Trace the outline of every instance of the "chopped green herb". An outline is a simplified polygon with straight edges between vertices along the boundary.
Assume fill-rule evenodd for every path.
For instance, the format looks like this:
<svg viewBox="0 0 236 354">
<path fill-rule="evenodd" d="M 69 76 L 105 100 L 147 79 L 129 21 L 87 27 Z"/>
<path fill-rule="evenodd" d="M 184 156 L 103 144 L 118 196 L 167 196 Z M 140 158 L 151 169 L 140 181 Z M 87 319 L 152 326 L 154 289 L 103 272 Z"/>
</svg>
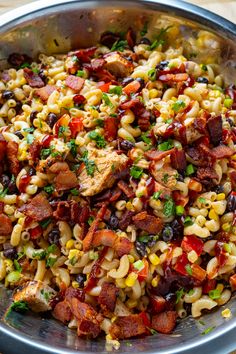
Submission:
<svg viewBox="0 0 236 354">
<path fill-rule="evenodd" d="M 183 206 L 179 205 L 177 206 L 176 207 L 176 215 L 178 216 L 182 216 L 183 215 L 185 210 Z"/>
<path fill-rule="evenodd" d="M 166 217 L 170 217 L 174 215 L 175 213 L 175 204 L 172 198 L 170 198 L 164 202 L 164 205 L 163 210 L 164 214 Z"/>
<path fill-rule="evenodd" d="M 40 155 L 41 159 L 46 159 L 51 153 L 51 149 L 49 148 L 45 148 L 47 149 L 42 149 Z"/>
<path fill-rule="evenodd" d="M 197 321 L 200 323 L 198 324 L 205 325 L 205 322 L 201 320 Z"/>
<path fill-rule="evenodd" d="M 57 261 L 57 257 L 48 257 L 46 261 L 46 267 L 49 268 L 53 267 L 53 266 L 56 262 Z"/>
<path fill-rule="evenodd" d="M 143 172 L 143 169 L 140 167 L 136 166 L 132 166 L 130 170 L 130 175 L 135 178 L 138 179 L 142 176 Z"/>
<path fill-rule="evenodd" d="M 94 161 L 93 160 L 89 160 L 88 157 L 88 152 L 87 149 L 83 154 L 81 159 L 80 157 L 80 161 L 84 162 L 86 168 L 87 174 L 93 176 L 94 174 L 96 168 L 97 170 L 97 167 Z"/>
<path fill-rule="evenodd" d="M 91 249 L 88 253 L 89 259 L 92 260 L 97 260 L 99 257 L 98 253 L 92 250 Z"/>
<path fill-rule="evenodd" d="M 70 190 L 71 194 L 75 196 L 78 196 L 79 194 L 79 190 L 76 188 L 74 188 Z"/>
<path fill-rule="evenodd" d="M 233 99 L 229 98 L 226 98 L 224 101 L 224 106 L 229 109 L 229 107 L 230 109 L 233 103 Z"/>
<path fill-rule="evenodd" d="M 188 164 L 190 165 L 187 165 L 186 171 L 186 175 L 188 176 L 193 174 L 195 172 L 195 168 L 192 164 Z"/>
<path fill-rule="evenodd" d="M 177 305 L 183 296 L 185 292 L 183 288 L 182 288 L 178 290 L 177 290 L 175 294 L 176 294 L 176 302 L 175 302 Z"/>
<path fill-rule="evenodd" d="M 231 253 L 231 245 L 227 243 L 224 243 L 223 247 L 224 249 L 227 253 Z"/>
<path fill-rule="evenodd" d="M 174 26 L 169 26 L 165 28 L 163 28 L 161 29 L 155 41 L 150 45 L 149 50 L 153 50 L 159 46 L 159 45 L 163 45 L 165 43 L 166 39 L 166 34 L 168 30 L 169 29 Z"/>
<path fill-rule="evenodd" d="M 40 293 L 41 293 L 46 301 L 48 301 L 50 298 L 50 294 L 47 292 L 43 290 L 45 289 L 41 289 Z"/>
<path fill-rule="evenodd" d="M 20 280 L 21 276 L 21 272 L 17 271 L 11 271 L 6 277 L 6 281 L 10 283 L 14 283 Z"/>
<path fill-rule="evenodd" d="M 29 310 L 29 307 L 27 302 L 22 300 L 21 301 L 17 301 L 12 303 L 8 311 L 7 310 L 7 314 L 8 316 L 11 312 L 12 311 L 23 313 L 24 313 Z"/>
<path fill-rule="evenodd" d="M 96 142 L 96 146 L 99 148 L 103 148 L 107 145 L 106 144 L 104 137 L 100 135 L 97 131 L 93 130 L 94 131 L 90 131 L 90 133 L 88 135 L 90 139 L 95 141 Z"/>
<path fill-rule="evenodd" d="M 31 68 L 31 65 L 27 62 L 24 63 L 19 66 L 19 69 L 28 68 L 32 69 Z"/>
<path fill-rule="evenodd" d="M 78 70 L 76 74 L 76 76 L 84 78 L 83 77 L 85 76 L 85 72 L 82 70 Z"/>
<path fill-rule="evenodd" d="M 153 193 L 152 197 L 154 200 L 158 200 L 160 196 L 162 193 L 162 191 L 157 191 L 159 192 L 154 192 L 154 195 Z"/>
<path fill-rule="evenodd" d="M 71 139 L 67 144 L 68 148 L 69 146 L 70 152 L 74 158 L 75 157 L 77 156 L 77 147 L 75 143 L 75 139 Z"/>
<path fill-rule="evenodd" d="M 147 144 L 148 144 L 148 145 L 152 143 L 151 139 L 148 137 L 149 133 L 150 132 L 145 132 L 147 133 L 142 133 L 140 137 L 142 140 L 143 141 Z"/>
<path fill-rule="evenodd" d="M 180 100 L 177 100 L 172 106 L 172 108 L 176 113 L 180 111 L 179 110 L 182 108 L 185 108 L 186 105 L 185 105 L 184 101 Z"/>
<path fill-rule="evenodd" d="M 168 182 L 169 176 L 167 173 L 165 173 L 162 179 L 162 181 L 166 184 Z"/>
<path fill-rule="evenodd" d="M 135 262 L 134 261 L 133 266 L 136 270 L 141 271 L 144 267 L 144 262 L 141 260 L 139 260 Z"/>
<path fill-rule="evenodd" d="M 46 193 L 51 194 L 54 192 L 54 187 L 55 186 L 50 185 L 46 186 L 43 188 Z"/>
<path fill-rule="evenodd" d="M 16 271 L 21 272 L 22 270 L 22 268 L 19 263 L 15 258 L 13 262 L 14 264 L 14 268 L 15 266 Z"/>
<path fill-rule="evenodd" d="M 209 292 L 209 296 L 212 300 L 219 299 L 221 296 L 221 292 L 217 289 L 213 289 L 215 290 L 210 290 Z"/>
<path fill-rule="evenodd" d="M 39 224 L 43 229 L 46 229 L 52 221 L 52 219 L 51 218 L 47 218 L 47 219 L 40 221 Z"/>
<path fill-rule="evenodd" d="M 154 335 L 158 333 L 155 329 L 151 328 L 149 328 L 147 327 L 149 331 L 150 331 L 152 335 Z"/>
<path fill-rule="evenodd" d="M 66 126 L 60 126 L 59 128 L 58 137 L 64 137 L 66 133 L 68 133 L 69 128 Z"/>
<path fill-rule="evenodd" d="M 204 331 L 200 334 L 205 335 L 209 333 L 216 328 L 214 327 L 216 326 L 211 326 L 213 327 L 210 327 L 204 330 Z"/>
<path fill-rule="evenodd" d="M 198 199 L 200 203 L 205 204 L 206 204 L 206 199 L 202 197 L 199 197 Z"/>
<path fill-rule="evenodd" d="M 127 40 L 117 40 L 113 45 L 111 49 L 111 51 L 118 51 L 123 52 L 125 48 L 128 45 Z"/>
<path fill-rule="evenodd" d="M 186 216 L 184 220 L 184 226 L 189 226 L 193 225 L 193 222 L 190 216 Z"/>
<path fill-rule="evenodd" d="M 173 141 L 172 139 L 168 139 L 168 140 L 164 142 L 159 144 L 158 146 L 158 150 L 162 151 L 166 151 L 169 150 L 174 147 Z"/>
<path fill-rule="evenodd" d="M 104 99 L 105 104 L 111 108 L 113 108 L 114 107 L 111 101 L 110 100 L 110 99 L 107 93 L 103 93 L 102 96 L 103 101 Z"/>
<path fill-rule="evenodd" d="M 142 242 L 147 243 L 150 239 L 148 235 L 142 235 L 144 236 L 140 236 L 138 237 L 138 241 Z"/>
<path fill-rule="evenodd" d="M 3 189 L 0 193 L 0 198 L 4 198 L 7 194 L 8 192 L 8 188 Z"/>
<path fill-rule="evenodd" d="M 35 138 L 32 134 L 28 134 L 27 137 L 27 142 L 28 144 L 32 144 Z"/>
<path fill-rule="evenodd" d="M 148 76 L 151 81 L 155 81 L 156 79 L 156 69 L 152 69 L 148 71 Z"/>
<path fill-rule="evenodd" d="M 110 95 L 111 94 L 115 94 L 120 95 L 122 94 L 122 87 L 120 86 L 116 86 L 112 88 L 109 90 Z"/>
<path fill-rule="evenodd" d="M 57 250 L 57 246 L 54 244 L 53 244 L 49 246 L 48 247 L 46 251 L 47 255 L 51 253 L 53 253 Z"/>
<path fill-rule="evenodd" d="M 141 31 L 140 30 L 140 34 L 142 37 L 146 35 L 148 31 L 148 22 L 145 22 L 143 27 Z"/>
<path fill-rule="evenodd" d="M 33 252 L 32 256 L 34 257 L 32 258 L 35 258 L 39 260 L 41 260 L 45 259 L 46 255 L 46 251 L 44 250 L 45 251 L 36 252 L 38 251 Z"/>
<path fill-rule="evenodd" d="M 98 126 L 100 127 L 104 127 L 104 120 L 102 119 L 96 119 L 96 121 L 95 121 Z"/>
<path fill-rule="evenodd" d="M 32 127 L 30 128 L 24 128 L 23 131 L 30 133 L 34 132 L 35 129 Z"/>
<path fill-rule="evenodd" d="M 190 265 L 191 264 L 187 264 L 185 267 L 186 272 L 191 276 L 192 274 L 192 269 Z"/>
<path fill-rule="evenodd" d="M 125 345 L 129 347 L 132 347 L 132 343 L 128 342 L 126 342 Z"/>
<path fill-rule="evenodd" d="M 89 220 L 87 221 L 90 226 L 94 220 L 94 218 L 95 217 L 91 216 L 87 219 Z"/>
<path fill-rule="evenodd" d="M 115 118 L 119 115 L 117 113 L 113 113 L 109 115 L 111 116 L 109 117 L 115 117 Z"/>
<path fill-rule="evenodd" d="M 38 74 L 40 70 L 37 68 L 32 68 L 32 71 L 36 74 Z"/>
</svg>

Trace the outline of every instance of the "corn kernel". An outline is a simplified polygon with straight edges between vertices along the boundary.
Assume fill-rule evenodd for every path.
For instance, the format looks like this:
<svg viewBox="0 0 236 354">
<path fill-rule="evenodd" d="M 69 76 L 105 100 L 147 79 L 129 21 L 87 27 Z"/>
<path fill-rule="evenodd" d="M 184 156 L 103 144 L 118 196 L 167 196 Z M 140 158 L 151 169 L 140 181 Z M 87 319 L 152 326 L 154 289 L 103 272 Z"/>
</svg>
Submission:
<svg viewBox="0 0 236 354">
<path fill-rule="evenodd" d="M 78 282 L 74 281 L 72 283 L 72 287 L 76 289 L 76 288 L 80 287 L 79 286 Z"/>
<path fill-rule="evenodd" d="M 152 279 L 151 284 L 153 287 L 157 287 L 159 282 L 159 279 L 160 278 L 156 277 Z"/>
<path fill-rule="evenodd" d="M 130 201 L 126 203 L 126 209 L 131 211 L 135 211 L 135 209 Z"/>
<path fill-rule="evenodd" d="M 149 98 L 152 99 L 158 97 L 158 90 L 156 89 L 151 89 L 149 92 Z"/>
<path fill-rule="evenodd" d="M 232 314 L 231 313 L 230 309 L 227 308 L 225 309 L 221 312 L 222 317 L 226 318 L 230 318 Z"/>
<path fill-rule="evenodd" d="M 137 305 L 137 301 L 132 299 L 130 299 L 126 301 L 126 306 L 131 309 L 131 308 L 135 308 Z"/>
<path fill-rule="evenodd" d="M 109 334 L 106 335 L 106 340 L 112 340 L 113 339 L 111 335 Z"/>
<path fill-rule="evenodd" d="M 134 259 L 135 260 L 133 256 L 132 255 L 128 255 L 128 258 L 130 263 L 134 263 Z"/>
<path fill-rule="evenodd" d="M 74 245 L 74 241 L 72 240 L 68 240 L 66 244 L 66 248 L 69 249 L 71 249 Z"/>
<path fill-rule="evenodd" d="M 73 249 L 69 251 L 69 255 L 68 256 L 69 260 L 75 257 L 79 257 L 81 255 L 81 251 L 80 251 L 76 249 Z"/>
<path fill-rule="evenodd" d="M 158 265 L 160 262 L 160 258 L 155 254 L 150 254 L 149 257 L 150 262 L 154 265 Z"/>
<path fill-rule="evenodd" d="M 122 278 L 120 279 L 116 279 L 116 284 L 118 288 L 122 288 L 122 289 L 126 287 L 125 280 L 126 279 Z"/>
<path fill-rule="evenodd" d="M 112 323 L 116 321 L 117 317 L 118 316 L 113 316 L 111 319 L 111 321 Z"/>
<path fill-rule="evenodd" d="M 236 154 L 234 154 L 231 158 L 231 160 L 236 161 Z"/>
<path fill-rule="evenodd" d="M 22 217 L 18 219 L 18 224 L 23 225 L 25 220 L 25 217 Z"/>
<path fill-rule="evenodd" d="M 231 225 L 229 223 L 226 223 L 222 224 L 222 230 L 226 232 L 229 232 L 231 228 Z"/>
<path fill-rule="evenodd" d="M 125 281 L 125 285 L 128 287 L 130 287 L 134 286 L 135 283 L 137 279 L 138 275 L 136 273 L 132 272 L 131 272 L 127 277 Z"/>
<path fill-rule="evenodd" d="M 225 193 L 221 193 L 219 194 L 218 194 L 216 198 L 218 201 L 226 199 L 225 198 Z"/>
<path fill-rule="evenodd" d="M 209 216 L 209 218 L 214 220 L 217 221 L 218 221 L 218 217 L 219 218 L 215 211 L 212 209 L 211 209 L 208 216 Z"/>
</svg>

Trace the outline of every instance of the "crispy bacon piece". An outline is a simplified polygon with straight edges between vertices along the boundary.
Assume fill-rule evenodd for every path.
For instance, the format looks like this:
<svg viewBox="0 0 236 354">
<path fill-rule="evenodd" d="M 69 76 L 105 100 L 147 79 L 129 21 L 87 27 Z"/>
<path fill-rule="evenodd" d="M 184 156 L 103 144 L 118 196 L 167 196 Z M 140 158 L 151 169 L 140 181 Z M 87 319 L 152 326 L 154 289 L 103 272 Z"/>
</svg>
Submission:
<svg viewBox="0 0 236 354">
<path fill-rule="evenodd" d="M 40 97 L 42 101 L 46 102 L 51 94 L 52 93 L 56 90 L 56 87 L 52 85 L 47 85 L 45 86 L 40 88 L 36 90 L 35 90 L 34 94 L 39 97 Z"/>
<path fill-rule="evenodd" d="M 171 333 L 171 332 L 174 328 L 176 324 L 177 315 L 176 311 L 166 311 L 153 316 L 152 321 L 152 328 L 161 333 L 166 334 Z"/>
<path fill-rule="evenodd" d="M 132 221 L 132 217 L 134 214 L 134 212 L 132 211 L 126 210 L 122 215 L 122 216 L 119 222 L 119 228 L 124 231 L 125 231 Z"/>
<path fill-rule="evenodd" d="M 53 313 L 52 313 L 55 318 L 60 321 L 64 323 L 65 323 L 69 322 L 72 318 L 72 313 L 70 307 L 70 306 L 66 300 L 64 300 L 62 301 L 57 303 L 55 307 L 54 308 Z"/>
<path fill-rule="evenodd" d="M 18 145 L 17 143 L 13 141 L 9 141 L 7 144 L 6 153 L 7 158 L 10 172 L 15 176 L 17 176 L 20 171 L 20 163 L 17 157 L 18 151 Z"/>
<path fill-rule="evenodd" d="M 222 123 L 222 117 L 220 116 L 215 116 L 217 117 L 212 117 L 207 120 L 207 127 L 210 137 L 211 143 L 214 145 L 219 145 L 222 139 L 223 130 Z"/>
<path fill-rule="evenodd" d="M 232 171 L 229 173 L 232 186 L 232 189 L 236 189 L 236 171 Z"/>
<path fill-rule="evenodd" d="M 54 181 L 57 191 L 62 191 L 70 189 L 75 187 L 78 185 L 78 181 L 76 176 L 75 173 L 69 170 L 63 170 L 65 171 L 60 171 L 56 177 L 55 177 Z"/>
<path fill-rule="evenodd" d="M 0 214 L 0 235 L 4 235 L 3 236 L 11 234 L 13 228 L 12 226 L 12 222 L 10 218 L 8 216 L 4 214 Z"/>
<path fill-rule="evenodd" d="M 175 148 L 172 152 L 170 156 L 171 160 L 171 164 L 173 168 L 177 170 L 178 172 L 183 173 L 185 172 L 187 164 L 186 159 L 185 151 Z"/>
<path fill-rule="evenodd" d="M 65 298 L 67 301 L 71 301 L 72 298 L 76 298 L 83 302 L 84 302 L 85 296 L 84 291 L 80 289 L 76 288 L 74 288 L 70 286 L 70 287 L 66 289 L 65 294 Z"/>
<path fill-rule="evenodd" d="M 209 167 L 199 167 L 197 171 L 197 178 L 202 181 L 205 180 L 210 179 L 210 180 L 214 179 L 218 179 L 218 176 L 215 170 L 213 169 L 215 168 Z"/>
<path fill-rule="evenodd" d="M 120 317 L 113 323 L 110 329 L 110 334 L 112 338 L 123 339 L 141 335 L 147 333 L 147 330 L 143 320 L 141 316 L 137 314 L 133 314 L 128 316 Z"/>
<path fill-rule="evenodd" d="M 200 116 L 195 118 L 194 123 L 194 127 L 202 134 L 207 135 L 207 130 L 206 128 L 207 120 L 210 116 L 210 113 L 204 110 Z"/>
<path fill-rule="evenodd" d="M 152 295 L 150 297 L 150 303 L 152 311 L 152 313 L 156 314 L 159 313 L 163 312 L 166 308 L 167 302 L 164 298 L 165 297 Z"/>
<path fill-rule="evenodd" d="M 104 282 L 102 285 L 101 291 L 98 298 L 98 305 L 99 303 L 102 309 L 105 314 L 109 314 L 109 313 L 114 311 L 116 303 L 116 300 L 119 293 L 119 289 L 115 286 L 115 284 L 107 282 Z"/>
<path fill-rule="evenodd" d="M 161 219 L 149 214 L 145 211 L 141 212 L 132 217 L 133 222 L 136 227 L 147 232 L 151 234 L 157 234 L 161 231 L 163 227 L 163 223 Z"/>
<path fill-rule="evenodd" d="M 118 124 L 119 123 L 116 117 L 106 117 L 104 121 L 104 131 L 105 139 L 110 142 L 111 142 L 116 139 L 117 136 Z"/>
<path fill-rule="evenodd" d="M 31 145 L 30 143 L 29 150 L 30 155 L 32 162 L 30 163 L 37 164 L 38 160 L 39 160 L 40 154 L 42 147 L 39 141 L 35 140 L 32 143 Z"/>
<path fill-rule="evenodd" d="M 84 84 L 85 80 L 84 79 L 73 75 L 69 75 L 69 77 L 68 75 L 65 81 L 65 83 L 67 86 L 75 91 L 79 92 L 82 88 Z"/>
<path fill-rule="evenodd" d="M 118 237 L 114 245 L 114 250 L 115 250 L 117 255 L 119 258 L 126 254 L 129 254 L 133 246 L 132 242 L 128 239 L 125 237 Z"/>
<path fill-rule="evenodd" d="M 91 62 L 91 66 L 93 71 L 95 71 L 99 70 L 103 68 L 106 62 L 104 59 L 100 58 L 95 58 L 97 59 L 92 59 Z"/>
<path fill-rule="evenodd" d="M 147 151 L 144 153 L 145 157 L 149 159 L 150 160 L 155 161 L 159 161 L 169 155 L 175 150 L 173 149 L 172 149 L 165 151 L 151 150 Z"/>
<path fill-rule="evenodd" d="M 87 48 L 85 49 L 81 49 L 77 51 L 71 52 L 70 54 L 71 56 L 75 56 L 83 63 L 87 63 L 91 61 L 91 57 L 95 54 L 95 52 L 97 49 L 98 48 L 94 46 L 94 47 Z"/>
<path fill-rule="evenodd" d="M 97 247 L 101 245 L 106 246 L 113 247 L 117 238 L 118 237 L 114 231 L 107 229 L 102 229 L 104 230 L 99 230 L 94 233 L 92 244 L 93 247 Z"/>
<path fill-rule="evenodd" d="M 7 143 L 2 134 L 0 134 L 0 162 L 2 162 L 4 160 L 6 152 L 7 144 Z"/>
<path fill-rule="evenodd" d="M 133 192 L 132 188 L 130 188 L 126 182 L 122 180 L 121 179 L 118 183 L 118 186 L 124 193 L 128 198 L 133 198 L 135 195 L 134 190 Z"/>
<path fill-rule="evenodd" d="M 139 125 L 141 130 L 144 131 L 148 130 L 148 129 L 150 126 L 150 114 L 145 108 L 143 104 L 137 96 L 136 98 L 132 98 L 131 100 L 125 102 L 120 105 L 120 108 L 125 110 L 130 108 L 138 119 L 138 125 Z"/>
<path fill-rule="evenodd" d="M 61 201 L 56 204 L 56 209 L 53 213 L 54 218 L 57 220 L 62 220 L 67 221 L 71 220 L 71 203 L 68 201 Z"/>
<path fill-rule="evenodd" d="M 91 305 L 82 302 L 78 299 L 74 297 L 70 300 L 70 305 L 72 314 L 75 316 L 78 321 L 78 328 L 77 330 L 78 336 L 88 335 L 94 337 L 92 338 L 96 338 L 99 334 L 101 330 L 100 328 L 100 324 L 103 318 L 95 311 Z"/>
<path fill-rule="evenodd" d="M 24 76 L 27 82 L 30 86 L 30 87 L 35 88 L 40 88 L 44 86 L 45 86 L 45 84 L 44 82 L 38 74 L 34 73 L 31 69 L 27 68 L 24 68 Z"/>
<path fill-rule="evenodd" d="M 19 208 L 19 211 L 30 217 L 34 220 L 36 221 L 40 221 L 45 219 L 51 217 L 53 212 L 51 207 L 47 199 L 42 194 L 38 194 L 27 204 L 25 204 Z"/>
<path fill-rule="evenodd" d="M 126 35 L 126 39 L 128 44 L 130 48 L 133 48 L 135 46 L 136 40 L 136 34 L 133 30 L 132 28 L 129 28 Z"/>
<path fill-rule="evenodd" d="M 211 150 L 211 154 L 212 154 L 214 158 L 219 159 L 223 158 L 227 158 L 233 155 L 234 153 L 233 149 L 232 149 L 227 146 L 223 145 L 219 145 Z"/>
<path fill-rule="evenodd" d="M 211 155 L 204 154 L 204 153 L 200 147 L 199 146 L 197 147 L 190 147 L 186 149 L 186 154 L 190 157 L 192 161 L 191 161 L 194 165 L 203 167 L 206 166 L 212 165 L 212 161 L 211 163 L 212 158 Z"/>
<path fill-rule="evenodd" d="M 84 251 L 88 251 L 89 250 L 91 246 L 93 241 L 94 235 L 98 227 L 99 222 L 101 222 L 105 214 L 107 208 L 105 203 L 104 203 L 98 212 L 95 219 L 94 220 L 91 225 L 88 232 L 85 237 L 83 241 L 83 249 Z"/>
</svg>

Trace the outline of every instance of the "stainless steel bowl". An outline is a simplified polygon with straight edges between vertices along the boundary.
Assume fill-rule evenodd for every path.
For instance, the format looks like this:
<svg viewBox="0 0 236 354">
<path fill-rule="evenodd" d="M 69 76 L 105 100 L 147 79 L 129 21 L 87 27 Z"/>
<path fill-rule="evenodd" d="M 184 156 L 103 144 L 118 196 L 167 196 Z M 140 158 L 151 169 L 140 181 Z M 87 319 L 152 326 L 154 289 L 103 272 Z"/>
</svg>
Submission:
<svg viewBox="0 0 236 354">
<path fill-rule="evenodd" d="M 109 30 L 124 31 L 130 26 L 139 32 L 146 20 L 152 24 L 152 32 L 155 33 L 156 23 L 159 28 L 165 22 L 176 22 L 180 24 L 187 39 L 190 32 L 194 34 L 201 28 L 216 33 L 221 43 L 221 52 L 218 57 L 221 58 L 222 70 L 227 77 L 231 79 L 236 77 L 236 25 L 216 15 L 195 6 L 180 1 L 170 0 L 157 1 L 153 0 L 122 0 L 118 1 L 104 0 L 95 1 L 59 0 L 43 0 L 22 7 L 0 16 L 0 66 L 4 67 L 9 54 L 13 52 L 26 53 L 35 57 L 39 52 L 52 53 L 66 52 L 74 48 L 91 46 L 97 42 L 102 32 Z M 0 350 L 3 351 L 4 343 L 15 343 L 10 345 L 12 352 L 25 354 L 28 349 L 35 353 L 81 353 L 106 352 L 105 341 L 101 339 L 95 341 L 78 338 L 75 331 L 69 330 L 62 324 L 50 317 L 40 317 L 34 314 L 24 315 L 13 313 L 5 319 L 4 313 L 10 301 L 10 293 L 1 286 L 0 291 L 0 325 L 1 337 Z M 127 353 L 134 352 L 172 354 L 194 349 L 196 353 L 201 351 L 210 354 L 213 347 L 216 354 L 217 349 L 212 342 L 217 343 L 216 337 L 221 337 L 236 327 L 236 320 L 235 316 L 226 321 L 221 315 L 222 307 L 216 311 L 203 316 L 204 325 L 191 318 L 187 318 L 181 321 L 172 335 L 157 335 L 139 339 L 134 339 L 122 342 L 118 353 Z M 224 308 L 230 308 L 234 316 L 236 313 L 236 299 L 232 299 Z M 208 327 L 214 327 L 213 331 L 203 337 L 202 332 Z M 25 349 L 20 349 L 22 341 Z M 227 352 L 222 349 L 221 354 Z M 10 354 L 10 348 L 6 353 Z"/>
</svg>

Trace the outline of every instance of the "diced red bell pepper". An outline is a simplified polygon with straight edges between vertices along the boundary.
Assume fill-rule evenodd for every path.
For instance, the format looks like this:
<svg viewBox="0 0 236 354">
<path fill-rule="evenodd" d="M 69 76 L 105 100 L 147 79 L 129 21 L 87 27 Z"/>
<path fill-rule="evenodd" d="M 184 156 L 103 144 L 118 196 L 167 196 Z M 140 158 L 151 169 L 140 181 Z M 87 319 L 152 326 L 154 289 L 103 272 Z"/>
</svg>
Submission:
<svg viewBox="0 0 236 354">
<path fill-rule="evenodd" d="M 107 93 L 109 90 L 109 88 L 111 84 L 111 82 L 103 83 L 105 82 L 98 82 L 98 88 L 103 92 Z"/>
<path fill-rule="evenodd" d="M 25 193 L 26 189 L 27 185 L 28 187 L 29 181 L 30 183 L 31 176 L 30 176 L 27 174 L 22 176 L 21 177 L 19 181 L 19 190 L 21 193 Z"/>
<path fill-rule="evenodd" d="M 40 225 L 36 226 L 36 227 L 29 230 L 30 236 L 30 238 L 34 240 L 38 238 L 42 235 L 43 230 L 41 226 Z"/>
<path fill-rule="evenodd" d="M 205 283 L 203 285 L 203 289 L 202 287 L 203 294 L 208 294 L 209 292 L 210 291 L 214 289 L 215 289 L 216 285 L 216 280 L 214 279 L 207 279 Z"/>
<path fill-rule="evenodd" d="M 141 86 L 139 82 L 135 80 L 125 86 L 123 89 L 123 93 L 127 94 L 128 95 L 138 92 L 138 90 L 139 90 Z"/>
<path fill-rule="evenodd" d="M 197 237 L 193 235 L 188 235 L 190 236 L 184 236 L 184 237 L 181 244 L 181 248 L 186 252 L 191 252 L 192 250 L 196 252 L 198 256 L 200 256 L 203 250 L 203 248 L 204 244 L 202 240 Z"/>
<path fill-rule="evenodd" d="M 42 146 L 43 148 L 47 148 L 49 147 L 51 142 L 54 138 L 54 137 L 53 135 L 49 135 L 47 134 L 43 137 L 42 142 Z"/>
<path fill-rule="evenodd" d="M 140 282 L 146 280 L 146 279 L 148 275 L 149 268 L 149 264 L 147 260 L 146 259 L 142 259 L 142 261 L 144 265 L 144 266 L 140 271 L 136 269 L 132 266 L 132 271 L 138 274 L 138 279 Z"/>
<path fill-rule="evenodd" d="M 186 269 L 186 267 L 189 263 L 187 256 L 184 252 L 182 255 L 178 257 L 176 264 L 174 265 L 174 269 L 179 273 L 183 275 L 188 275 L 188 273 Z"/>
<path fill-rule="evenodd" d="M 75 138 L 78 133 L 83 130 L 83 123 L 81 118 L 79 117 L 74 117 L 76 118 L 71 118 L 73 119 L 69 122 L 69 126 L 71 133 L 71 137 L 74 138 Z"/>
<path fill-rule="evenodd" d="M 192 273 L 192 277 L 196 278 L 197 279 L 202 282 L 206 277 L 206 271 L 197 264 L 193 264 L 191 265 Z"/>
</svg>

